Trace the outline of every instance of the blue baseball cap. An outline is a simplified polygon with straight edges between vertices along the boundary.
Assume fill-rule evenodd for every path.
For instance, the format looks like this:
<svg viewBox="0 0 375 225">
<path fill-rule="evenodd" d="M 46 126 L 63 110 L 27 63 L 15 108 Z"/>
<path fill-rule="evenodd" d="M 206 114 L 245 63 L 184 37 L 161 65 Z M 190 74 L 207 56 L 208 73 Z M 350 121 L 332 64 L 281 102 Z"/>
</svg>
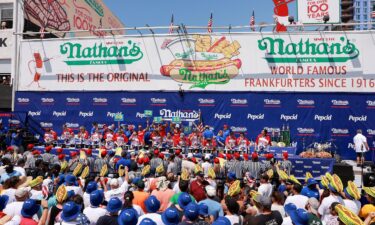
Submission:
<svg viewBox="0 0 375 225">
<path fill-rule="evenodd" d="M 34 199 L 27 199 L 23 204 L 21 211 L 21 215 L 26 218 L 31 218 L 39 211 L 40 207 L 40 205 L 38 205 Z"/>
<path fill-rule="evenodd" d="M 199 215 L 203 216 L 204 217 L 208 216 L 208 207 L 205 203 L 201 203 L 200 205 L 199 203 Z"/>
<path fill-rule="evenodd" d="M 184 209 L 184 215 L 187 219 L 191 221 L 196 221 L 194 220 L 198 219 L 199 215 L 199 206 L 195 203 L 192 202 L 188 204 Z"/>
<path fill-rule="evenodd" d="M 222 225 L 231 225 L 231 221 L 226 217 L 224 216 L 219 216 L 215 222 L 218 222 Z"/>
<path fill-rule="evenodd" d="M 76 181 L 76 177 L 75 176 L 71 174 L 67 174 L 65 177 L 65 184 L 68 185 L 75 185 Z"/>
<path fill-rule="evenodd" d="M 80 212 L 81 208 L 79 205 L 72 201 L 69 201 L 63 205 L 62 214 L 61 212 L 61 217 L 63 221 L 67 222 L 75 220 L 78 216 Z"/>
<path fill-rule="evenodd" d="M 232 172 L 229 172 L 228 175 L 228 179 L 231 180 L 235 180 L 236 178 L 236 174 Z"/>
<path fill-rule="evenodd" d="M 118 197 L 114 197 L 110 199 L 107 205 L 107 211 L 111 213 L 115 213 L 119 211 L 119 209 L 120 211 L 122 207 L 122 203 L 121 201 Z"/>
<path fill-rule="evenodd" d="M 181 208 L 184 209 L 192 200 L 189 194 L 185 192 L 183 192 L 183 194 L 182 192 L 178 198 L 178 203 Z"/>
<path fill-rule="evenodd" d="M 177 225 L 180 221 L 180 219 L 179 214 L 176 208 L 172 207 L 169 208 L 167 208 L 161 215 L 163 223 L 166 225 Z"/>
<path fill-rule="evenodd" d="M 307 186 L 315 185 L 319 183 L 313 178 L 309 178 L 307 181 Z"/>
<path fill-rule="evenodd" d="M 136 225 L 138 221 L 138 215 L 137 211 L 134 210 L 136 209 L 130 208 L 123 210 L 119 216 L 118 217 L 118 221 L 119 225 Z"/>
<path fill-rule="evenodd" d="M 290 214 L 290 217 L 292 221 L 295 225 L 308 225 L 309 216 L 307 212 L 303 209 L 300 208 L 294 211 Z"/>
<path fill-rule="evenodd" d="M 139 224 L 140 225 L 156 225 L 156 223 L 152 220 L 148 218 L 144 218 Z"/>
<path fill-rule="evenodd" d="M 1 195 L 0 198 L 0 211 L 2 211 L 6 206 L 8 202 L 9 198 L 9 196 L 5 195 Z"/>
<path fill-rule="evenodd" d="M 148 213 L 154 213 L 158 211 L 160 207 L 160 201 L 154 196 L 152 195 L 148 197 L 145 202 L 145 206 Z"/>
<path fill-rule="evenodd" d="M 291 214 L 295 213 L 297 209 L 296 205 L 292 203 L 289 203 L 284 206 L 285 211 L 287 214 L 287 215 L 291 216 Z"/>
<path fill-rule="evenodd" d="M 90 202 L 91 206 L 96 207 L 97 207 L 103 202 L 104 198 L 104 194 L 102 190 L 97 190 L 93 191 L 90 195 Z"/>
<path fill-rule="evenodd" d="M 91 181 L 87 184 L 86 191 L 89 195 L 90 194 L 94 191 L 98 189 L 98 185 L 97 182 L 93 181 Z"/>
</svg>

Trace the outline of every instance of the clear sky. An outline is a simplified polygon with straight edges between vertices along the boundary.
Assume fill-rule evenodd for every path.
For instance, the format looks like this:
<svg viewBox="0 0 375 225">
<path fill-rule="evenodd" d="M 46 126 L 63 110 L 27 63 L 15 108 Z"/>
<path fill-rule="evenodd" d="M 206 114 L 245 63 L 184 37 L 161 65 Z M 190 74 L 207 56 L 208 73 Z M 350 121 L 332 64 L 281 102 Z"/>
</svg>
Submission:
<svg viewBox="0 0 375 225">
<path fill-rule="evenodd" d="M 249 22 L 253 8 L 255 12 L 256 23 L 264 22 L 273 23 L 273 7 L 274 5 L 272 0 L 186 0 L 188 1 L 180 0 L 103 0 L 106 4 L 122 21 L 126 27 L 143 26 L 148 23 L 151 26 L 169 26 L 171 15 L 174 14 L 175 24 L 178 25 L 182 23 L 186 25 L 199 26 L 206 26 L 211 12 L 213 13 L 214 26 L 241 25 L 249 25 Z M 295 2 L 288 4 L 291 11 L 290 15 L 295 15 Z"/>
</svg>

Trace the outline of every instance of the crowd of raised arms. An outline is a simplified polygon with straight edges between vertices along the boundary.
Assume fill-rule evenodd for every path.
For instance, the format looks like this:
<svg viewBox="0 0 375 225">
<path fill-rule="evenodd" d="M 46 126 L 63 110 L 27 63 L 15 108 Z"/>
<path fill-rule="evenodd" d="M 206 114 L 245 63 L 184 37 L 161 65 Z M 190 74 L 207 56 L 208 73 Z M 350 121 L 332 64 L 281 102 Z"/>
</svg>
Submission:
<svg viewBox="0 0 375 225">
<path fill-rule="evenodd" d="M 184 153 L 178 148 L 173 150 L 173 155 L 157 149 L 133 151 L 129 150 L 116 151 L 101 149 L 96 156 L 91 149 L 72 150 L 66 156 L 61 148 L 53 148 L 50 144 L 38 150 L 31 143 L 24 150 L 11 146 L 1 151 L 0 180 L 1 184 L 0 207 L 0 224 L 15 225 L 35 225 L 39 224 L 58 225 L 80 224 L 89 225 L 193 225 L 197 224 L 206 225 L 305 225 L 309 224 L 340 225 L 375 224 L 375 187 L 364 187 L 360 191 L 352 181 L 343 184 L 340 178 L 335 174 L 326 173 L 323 177 L 312 177 L 310 173 L 306 173 L 306 178 L 298 180 L 290 173 L 292 164 L 288 159 L 288 154 L 284 152 L 282 160 L 277 161 L 272 154 L 265 154 L 265 159 L 261 159 L 256 151 L 250 154 L 237 152 L 226 154 L 219 150 L 214 153 Z M 145 131 L 139 128 L 137 135 Z"/>
<path fill-rule="evenodd" d="M 190 135 L 185 135 L 183 126 L 178 124 L 147 124 L 146 129 L 139 125 L 123 125 L 116 128 L 114 124 L 109 126 L 103 126 L 99 127 L 97 123 L 94 123 L 90 131 L 86 130 L 85 127 L 80 127 L 78 133 L 74 133 L 72 129 L 64 125 L 60 135 L 51 129 L 47 128 L 43 138 L 45 143 L 50 144 L 60 141 L 67 145 L 81 144 L 99 146 L 107 149 L 111 149 L 119 147 L 128 146 L 131 148 L 138 148 L 147 145 L 156 148 L 165 148 L 214 149 L 223 149 L 245 151 L 252 145 L 263 148 L 271 145 L 271 139 L 266 130 L 262 131 L 256 139 L 255 143 L 251 143 L 244 133 L 236 134 L 229 129 L 228 125 L 224 125 L 223 129 L 219 130 L 217 134 L 208 126 L 197 125 L 193 124 Z"/>
</svg>

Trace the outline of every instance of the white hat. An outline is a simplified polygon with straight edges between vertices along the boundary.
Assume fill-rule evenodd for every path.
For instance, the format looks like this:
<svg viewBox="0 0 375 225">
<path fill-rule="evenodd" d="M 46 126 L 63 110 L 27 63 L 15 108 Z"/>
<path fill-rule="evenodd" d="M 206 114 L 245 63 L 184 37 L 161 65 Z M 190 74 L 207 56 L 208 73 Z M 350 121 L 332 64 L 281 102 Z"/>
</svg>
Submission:
<svg viewBox="0 0 375 225">
<path fill-rule="evenodd" d="M 119 182 L 117 178 L 114 178 L 110 180 L 109 185 L 112 186 L 118 186 L 119 184 Z"/>
<path fill-rule="evenodd" d="M 216 191 L 215 187 L 211 186 L 212 185 L 207 185 L 205 188 L 206 192 L 209 197 L 212 197 L 216 195 Z"/>
<path fill-rule="evenodd" d="M 205 155 L 205 159 L 209 160 L 211 156 L 212 155 L 208 153 L 206 154 Z"/>
<path fill-rule="evenodd" d="M 193 158 L 193 153 L 188 153 L 187 158 Z"/>
<path fill-rule="evenodd" d="M 21 198 L 25 196 L 26 194 L 30 194 L 31 188 L 29 187 L 21 187 L 23 188 L 18 188 L 15 192 L 15 196 L 19 198 Z"/>
</svg>

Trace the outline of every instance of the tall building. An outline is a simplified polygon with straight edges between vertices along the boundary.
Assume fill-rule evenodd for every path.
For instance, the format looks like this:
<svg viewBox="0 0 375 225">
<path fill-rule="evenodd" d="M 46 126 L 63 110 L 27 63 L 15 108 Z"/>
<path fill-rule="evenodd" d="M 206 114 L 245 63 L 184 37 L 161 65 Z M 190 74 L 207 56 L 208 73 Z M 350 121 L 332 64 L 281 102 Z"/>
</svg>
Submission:
<svg viewBox="0 0 375 225">
<path fill-rule="evenodd" d="M 372 22 L 371 14 L 373 7 L 375 3 L 375 0 L 355 0 L 354 3 L 354 18 L 355 22 L 362 23 Z M 356 30 L 363 30 L 372 29 L 370 28 L 372 27 L 367 24 L 362 24 L 355 27 Z"/>
</svg>

